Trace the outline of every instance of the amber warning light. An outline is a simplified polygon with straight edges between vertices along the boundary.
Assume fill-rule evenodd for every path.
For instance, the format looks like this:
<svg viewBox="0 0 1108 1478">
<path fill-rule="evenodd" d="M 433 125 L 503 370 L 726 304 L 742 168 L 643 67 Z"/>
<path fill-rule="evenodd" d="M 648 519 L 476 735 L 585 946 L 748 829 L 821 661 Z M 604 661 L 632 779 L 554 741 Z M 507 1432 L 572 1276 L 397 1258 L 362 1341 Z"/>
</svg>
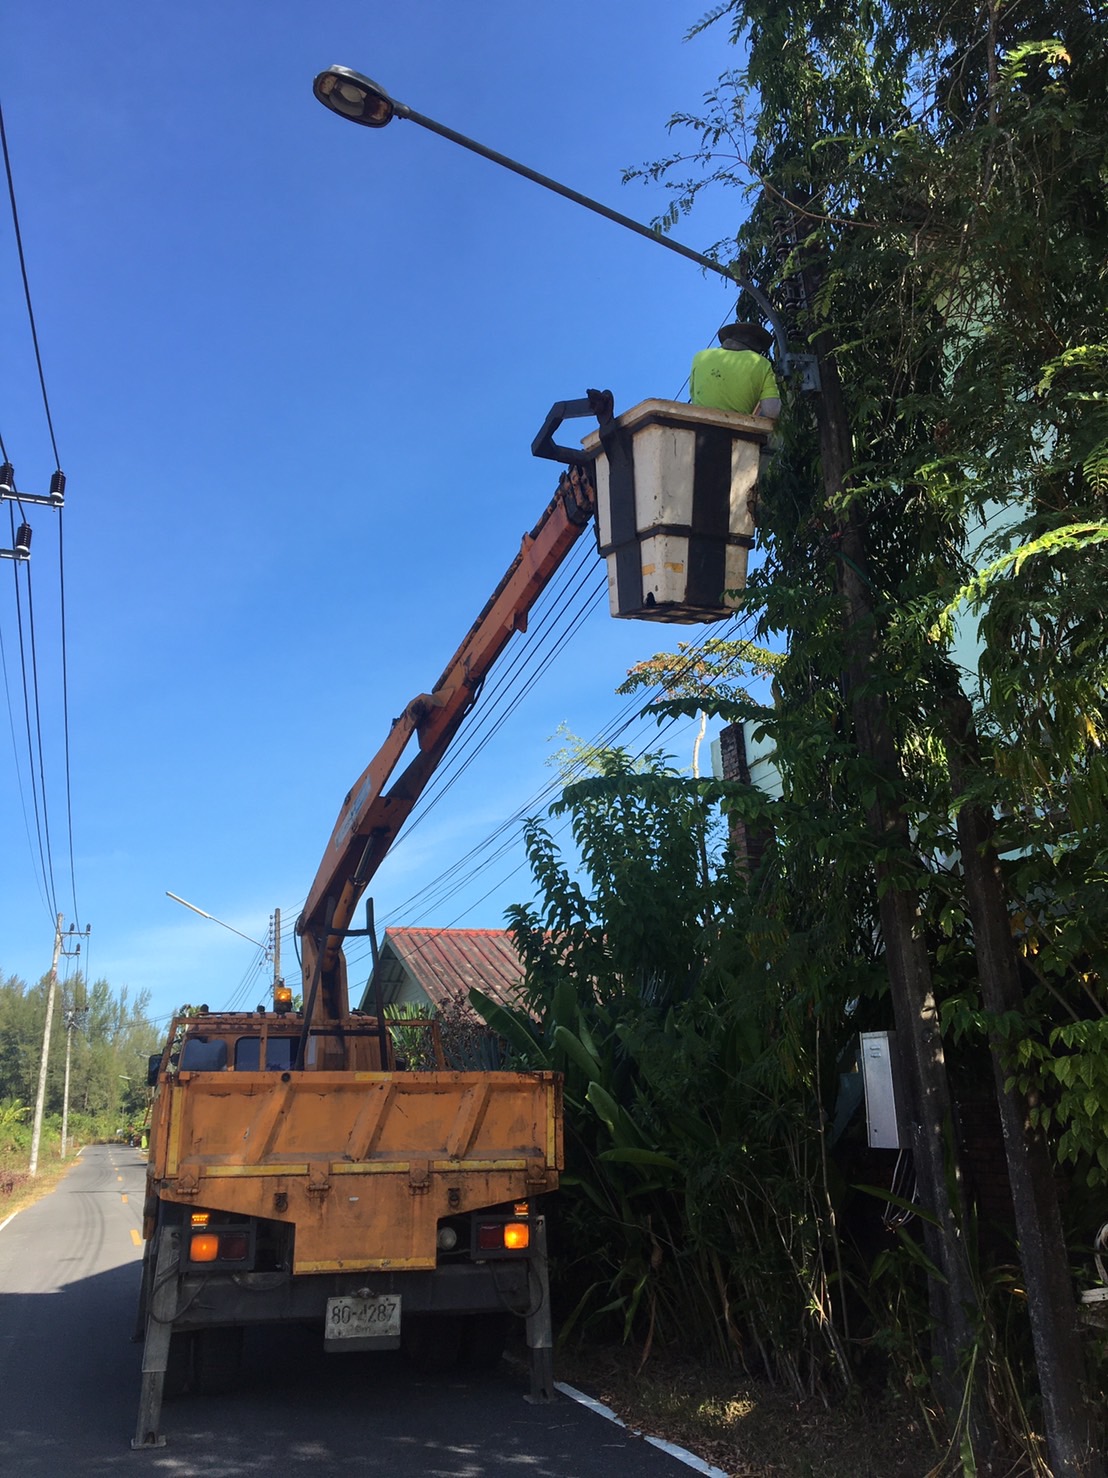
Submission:
<svg viewBox="0 0 1108 1478">
<path fill-rule="evenodd" d="M 475 1230 L 475 1251 L 479 1254 L 515 1254 L 527 1252 L 530 1242 L 530 1224 L 524 1221 L 478 1221 Z"/>
<path fill-rule="evenodd" d="M 217 1259 L 219 1252 L 219 1237 L 209 1233 L 194 1233 L 191 1239 L 190 1258 L 193 1262 L 213 1262 Z"/>
</svg>

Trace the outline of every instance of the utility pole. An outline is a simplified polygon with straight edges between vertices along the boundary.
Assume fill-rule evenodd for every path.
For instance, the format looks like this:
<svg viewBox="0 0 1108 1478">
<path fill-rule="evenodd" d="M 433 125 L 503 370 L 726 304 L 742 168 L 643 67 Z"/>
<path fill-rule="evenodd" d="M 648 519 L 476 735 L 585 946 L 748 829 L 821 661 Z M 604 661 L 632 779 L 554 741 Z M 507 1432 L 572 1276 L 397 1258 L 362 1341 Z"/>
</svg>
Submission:
<svg viewBox="0 0 1108 1478">
<path fill-rule="evenodd" d="M 87 1015 L 88 1006 L 79 1007 L 75 1004 L 65 1009 L 66 1043 L 65 1071 L 63 1097 L 63 1111 L 61 1135 L 61 1155 L 64 1160 L 68 1150 L 68 1123 L 70 1092 L 71 1055 L 73 1034 L 75 1030 L 83 1029 Z M 74 953 L 79 957 L 81 948 L 79 942 Z M 87 1000 L 87 963 L 86 965 L 85 987 Z M 89 934 L 91 926 L 86 926 L 85 935 Z M 80 981 L 79 973 L 76 980 Z"/>
<path fill-rule="evenodd" d="M 281 912 L 279 908 L 275 908 L 273 916 L 273 980 L 275 986 L 281 979 Z"/>
<path fill-rule="evenodd" d="M 42 1053 L 34 1118 L 29 1173 L 32 1177 L 37 1174 L 38 1159 L 46 1090 L 48 1055 L 57 983 L 57 966 L 62 944 L 62 924 L 63 916 L 60 912 L 56 917 L 56 926 L 52 962 L 48 978 L 47 1001 Z"/>
<path fill-rule="evenodd" d="M 76 1023 L 76 1011 L 68 1008 L 65 1013 L 66 1043 L 61 1140 L 61 1158 L 65 1159 L 68 1149 L 68 1121 L 70 1086 L 72 1038 Z"/>
</svg>

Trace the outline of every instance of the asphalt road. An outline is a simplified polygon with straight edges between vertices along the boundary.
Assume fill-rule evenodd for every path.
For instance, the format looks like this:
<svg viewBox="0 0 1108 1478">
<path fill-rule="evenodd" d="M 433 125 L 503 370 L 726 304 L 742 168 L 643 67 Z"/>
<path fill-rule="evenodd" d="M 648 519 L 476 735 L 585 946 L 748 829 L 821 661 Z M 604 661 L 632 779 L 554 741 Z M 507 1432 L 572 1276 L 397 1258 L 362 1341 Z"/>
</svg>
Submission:
<svg viewBox="0 0 1108 1478">
<path fill-rule="evenodd" d="M 248 1335 L 246 1380 L 234 1396 L 182 1398 L 163 1407 L 164 1449 L 131 1451 L 137 1412 L 142 1349 L 131 1341 L 139 1274 L 143 1160 L 139 1152 L 119 1146 L 90 1147 L 54 1193 L 14 1217 L 0 1232 L 0 1473 L 6 1478 L 52 1478 L 56 1475 L 163 1474 L 178 1478 L 237 1478 L 241 1475 L 389 1474 L 389 1478 L 659 1478 L 688 1478 L 693 1469 L 572 1400 L 537 1407 L 525 1402 L 526 1374 L 506 1364 L 490 1376 L 420 1376 L 394 1354 L 326 1356 L 317 1333 L 300 1329 L 253 1330 Z"/>
</svg>

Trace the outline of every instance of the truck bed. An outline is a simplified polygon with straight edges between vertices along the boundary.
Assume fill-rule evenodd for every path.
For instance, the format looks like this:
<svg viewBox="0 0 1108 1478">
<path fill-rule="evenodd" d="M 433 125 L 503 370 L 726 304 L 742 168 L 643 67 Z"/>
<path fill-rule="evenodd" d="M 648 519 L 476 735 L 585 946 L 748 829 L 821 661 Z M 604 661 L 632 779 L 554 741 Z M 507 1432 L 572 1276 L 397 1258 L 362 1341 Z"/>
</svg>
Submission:
<svg viewBox="0 0 1108 1478">
<path fill-rule="evenodd" d="M 145 1235 L 153 1235 L 157 1199 L 294 1224 L 294 1273 L 435 1268 L 438 1219 L 554 1190 L 562 1164 L 560 1081 L 553 1073 L 475 1072 L 181 1072 L 163 1081 L 153 1127 Z"/>
</svg>

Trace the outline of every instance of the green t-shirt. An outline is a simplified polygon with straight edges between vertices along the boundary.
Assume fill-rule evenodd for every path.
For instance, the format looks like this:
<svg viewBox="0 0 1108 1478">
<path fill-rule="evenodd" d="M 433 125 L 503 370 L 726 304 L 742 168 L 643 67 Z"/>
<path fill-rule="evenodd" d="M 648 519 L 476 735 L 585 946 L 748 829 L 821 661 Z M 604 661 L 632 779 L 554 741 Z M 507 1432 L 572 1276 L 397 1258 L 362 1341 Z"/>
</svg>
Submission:
<svg viewBox="0 0 1108 1478">
<path fill-rule="evenodd" d="M 780 397 L 771 365 L 767 359 L 753 350 L 734 350 L 720 347 L 703 350 L 694 356 L 690 380 L 690 399 L 692 404 L 750 415 L 762 399 Z"/>
</svg>

